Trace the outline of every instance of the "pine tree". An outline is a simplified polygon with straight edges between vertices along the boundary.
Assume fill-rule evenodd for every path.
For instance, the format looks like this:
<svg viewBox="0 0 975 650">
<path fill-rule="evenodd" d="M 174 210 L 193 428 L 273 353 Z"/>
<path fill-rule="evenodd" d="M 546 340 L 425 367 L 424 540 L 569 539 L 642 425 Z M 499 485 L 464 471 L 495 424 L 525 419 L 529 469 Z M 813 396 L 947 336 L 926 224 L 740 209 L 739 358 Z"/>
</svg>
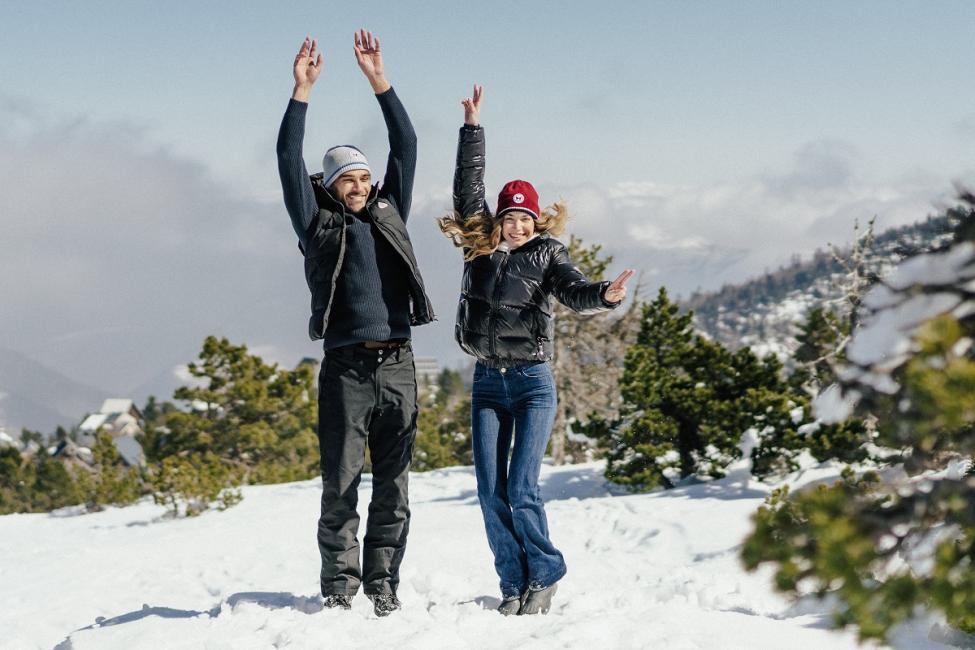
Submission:
<svg viewBox="0 0 975 650">
<path fill-rule="evenodd" d="M 111 436 L 105 433 L 99 433 L 96 438 L 96 442 L 92 450 L 94 461 L 95 472 L 88 497 L 89 510 L 96 510 L 107 504 L 122 505 L 133 503 L 141 497 L 142 491 L 140 478 L 137 471 L 124 466 Z"/>
<path fill-rule="evenodd" d="M 34 480 L 32 469 L 23 459 L 19 451 L 11 446 L 0 447 L 0 515 L 21 512 L 30 512 L 30 505 L 24 494 L 32 487 Z"/>
<path fill-rule="evenodd" d="M 59 459 L 50 457 L 45 450 L 41 449 L 36 455 L 34 480 L 29 499 L 31 512 L 44 512 L 67 506 L 78 504 L 82 502 L 82 496 L 78 491 L 71 475 L 65 466 Z"/>
<path fill-rule="evenodd" d="M 849 250 L 844 252 L 832 244 L 828 244 L 834 262 L 844 270 L 838 285 L 843 295 L 843 312 L 848 315 L 847 331 L 851 333 L 856 330 L 860 314 L 859 310 L 864 294 L 879 278 L 876 262 L 872 262 L 876 238 L 874 231 L 876 216 L 868 221 L 867 227 L 861 234 L 859 221 L 855 219 L 853 242 Z"/>
<path fill-rule="evenodd" d="M 798 388 L 804 389 L 810 396 L 815 396 L 824 388 L 837 380 L 832 365 L 843 360 L 843 348 L 849 332 L 847 327 L 834 312 L 818 305 L 809 312 L 796 339 L 799 344 L 793 356 L 797 364 L 790 383 Z"/>
<path fill-rule="evenodd" d="M 767 396 L 769 412 L 756 417 L 754 427 L 759 434 L 760 441 L 752 453 L 754 475 L 761 478 L 771 475 L 781 475 L 798 469 L 798 459 L 803 452 L 807 452 L 818 461 L 837 460 L 844 462 L 862 461 L 869 457 L 867 443 L 871 442 L 868 428 L 862 419 L 854 418 L 839 423 L 824 423 L 813 419 L 811 411 L 811 400 L 825 387 L 837 381 L 833 364 L 843 359 L 843 347 L 848 339 L 846 332 L 846 323 L 833 313 L 822 307 L 817 307 L 811 310 L 796 339 L 799 344 L 794 355 L 795 367 L 786 384 L 777 386 Z"/>
<path fill-rule="evenodd" d="M 318 445 L 315 429 L 317 416 L 316 379 L 313 366 L 302 364 L 290 371 L 265 362 L 247 351 L 246 345 L 235 346 L 227 340 L 210 336 L 205 340 L 198 362 L 189 364 L 188 369 L 193 376 L 205 382 L 203 387 L 179 387 L 173 396 L 186 404 L 186 411 L 163 412 L 157 420 L 167 429 L 163 437 L 156 431 L 152 441 L 162 445 L 162 449 L 153 451 L 154 457 L 163 458 L 175 454 L 199 454 L 211 452 L 230 464 L 238 466 L 246 482 L 274 482 L 304 479 L 317 475 L 319 470 Z"/>
<path fill-rule="evenodd" d="M 23 427 L 20 437 L 21 442 L 25 447 L 32 442 L 42 445 L 44 441 L 44 437 L 42 433 L 38 431 L 33 431 Z"/>
<path fill-rule="evenodd" d="M 618 407 L 618 384 L 626 349 L 634 340 L 640 314 L 638 301 L 634 298 L 619 313 L 587 315 L 581 315 L 559 304 L 554 307 L 555 329 L 553 371 L 557 393 L 560 397 L 550 442 L 550 453 L 555 464 L 562 464 L 568 458 L 576 462 L 586 460 L 591 448 L 584 442 L 571 443 L 566 434 L 570 426 L 582 432 L 589 418 L 605 419 L 616 417 Z M 582 240 L 572 235 L 567 246 L 570 258 L 591 281 L 600 281 L 614 258 L 602 255 L 602 246 L 597 244 L 585 247 Z M 640 296 L 639 283 L 633 291 L 633 296 Z"/>
<path fill-rule="evenodd" d="M 172 517 L 197 515 L 215 505 L 220 511 L 241 502 L 242 496 L 239 488 L 240 480 L 233 467 L 210 452 L 171 455 L 149 469 L 148 482 L 156 504 L 166 506 Z"/>
<path fill-rule="evenodd" d="M 895 624 L 912 617 L 919 606 L 941 610 L 951 624 L 975 633 L 975 489 L 970 470 L 975 446 L 975 302 L 971 290 L 975 260 L 975 197 L 963 194 L 968 209 L 954 244 L 942 252 L 913 257 L 862 299 L 862 328 L 854 333 L 840 377 L 843 400 L 824 397 L 820 400 L 822 416 L 843 421 L 849 412 L 876 417 L 877 445 L 901 452 L 878 470 L 858 476 L 849 470 L 838 483 L 796 492 L 777 491 L 756 514 L 754 529 L 743 547 L 742 556 L 748 569 L 769 561 L 776 566 L 776 588 L 791 594 L 830 594 L 837 605 L 836 620 L 840 625 L 856 625 L 861 638 L 884 638 Z"/>
<path fill-rule="evenodd" d="M 472 464 L 470 393 L 465 389 L 461 375 L 451 369 L 443 369 L 438 377 L 436 391 L 421 389 L 418 401 L 420 405 L 417 422 L 417 434 L 412 469 L 416 471 L 426 471 L 445 467 Z"/>
<path fill-rule="evenodd" d="M 680 314 L 678 305 L 670 301 L 665 289 L 661 288 L 657 298 L 643 308 L 641 326 L 635 344 L 628 350 L 620 383 L 623 402 L 620 419 L 607 430 L 610 442 L 606 477 L 636 489 L 646 489 L 659 485 L 671 488 L 679 480 L 699 472 L 720 477 L 723 466 L 735 457 L 739 431 L 731 423 L 737 414 L 729 399 L 735 390 L 735 372 L 732 355 L 718 344 L 705 339 L 692 330 L 692 313 Z"/>
<path fill-rule="evenodd" d="M 733 352 L 693 331 L 693 313 L 680 314 L 678 305 L 671 302 L 664 288 L 655 300 L 644 307 L 640 330 L 635 344 L 628 350 L 620 386 L 623 402 L 619 420 L 597 419 L 589 431 L 609 441 L 607 477 L 636 489 L 647 489 L 657 486 L 671 487 L 687 477 L 722 477 L 729 463 L 742 456 L 742 435 L 753 431 L 758 441 L 751 450 L 752 473 L 759 478 L 795 469 L 800 452 L 816 446 L 818 426 L 809 418 L 808 397 L 796 394 L 786 382 L 782 365 L 773 354 L 760 359 L 747 347 Z"/>
<path fill-rule="evenodd" d="M 0 448 L 0 515 L 18 512 L 44 512 L 59 508 L 78 504 L 84 502 L 84 494 L 70 472 L 59 459 L 50 457 L 42 446 L 32 458 L 23 458 L 15 448 Z"/>
</svg>

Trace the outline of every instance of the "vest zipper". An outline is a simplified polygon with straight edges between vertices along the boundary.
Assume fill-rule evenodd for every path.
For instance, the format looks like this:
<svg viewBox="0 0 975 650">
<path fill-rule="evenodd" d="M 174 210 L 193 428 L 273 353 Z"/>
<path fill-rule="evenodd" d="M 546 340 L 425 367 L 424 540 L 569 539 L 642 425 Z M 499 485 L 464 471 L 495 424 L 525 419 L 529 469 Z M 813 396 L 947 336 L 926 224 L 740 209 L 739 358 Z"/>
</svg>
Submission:
<svg viewBox="0 0 975 650">
<path fill-rule="evenodd" d="M 326 306 L 322 319 L 322 335 L 324 338 L 329 315 L 335 298 L 335 290 L 344 259 L 344 255 L 346 246 L 346 228 L 345 215 L 343 211 L 343 218 L 342 230 L 340 234 L 340 239 L 339 254 L 331 280 L 331 286 L 328 303 Z"/>
</svg>

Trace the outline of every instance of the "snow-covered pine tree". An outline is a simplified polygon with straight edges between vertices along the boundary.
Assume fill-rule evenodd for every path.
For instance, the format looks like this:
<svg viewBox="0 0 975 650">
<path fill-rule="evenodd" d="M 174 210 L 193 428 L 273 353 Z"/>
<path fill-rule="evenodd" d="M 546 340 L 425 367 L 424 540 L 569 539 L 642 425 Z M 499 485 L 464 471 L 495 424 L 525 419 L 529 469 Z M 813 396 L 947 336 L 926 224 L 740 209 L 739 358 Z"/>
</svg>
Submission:
<svg viewBox="0 0 975 650">
<path fill-rule="evenodd" d="M 843 348 L 848 332 L 848 325 L 834 312 L 823 306 L 817 306 L 809 311 L 796 337 L 798 345 L 793 355 L 795 367 L 790 377 L 790 385 L 812 397 L 818 395 L 821 390 L 836 381 L 832 363 L 843 358 Z"/>
<path fill-rule="evenodd" d="M 898 459 L 860 477 L 848 471 L 843 480 L 831 486 L 822 485 L 790 495 L 784 490 L 776 492 L 756 515 L 755 528 L 743 547 L 742 558 L 749 569 L 769 561 L 776 566 L 776 588 L 791 594 L 831 594 L 838 605 L 837 622 L 856 626 L 861 638 L 884 638 L 893 626 L 913 616 L 920 606 L 940 610 L 954 626 L 975 633 L 975 481 L 970 470 L 975 443 L 975 196 L 962 192 L 963 213 L 953 244 L 943 251 L 911 257 L 863 297 L 861 325 L 847 348 L 847 360 L 837 371 L 841 386 L 825 391 L 817 401 L 817 416 L 841 421 L 853 413 L 876 416 L 877 444 L 900 452 Z"/>
<path fill-rule="evenodd" d="M 793 370 L 787 381 L 789 394 L 767 395 L 771 409 L 755 418 L 754 429 L 759 435 L 759 444 L 752 450 L 753 474 L 759 478 L 786 473 L 798 469 L 800 456 L 805 452 L 818 461 L 837 460 L 844 462 L 862 461 L 869 457 L 871 437 L 865 422 L 859 418 L 851 418 L 840 422 L 826 423 L 814 420 L 811 411 L 811 400 L 826 386 L 836 381 L 832 363 L 843 359 L 847 322 L 820 305 L 811 310 L 796 337 L 798 345 L 794 354 Z"/>
</svg>

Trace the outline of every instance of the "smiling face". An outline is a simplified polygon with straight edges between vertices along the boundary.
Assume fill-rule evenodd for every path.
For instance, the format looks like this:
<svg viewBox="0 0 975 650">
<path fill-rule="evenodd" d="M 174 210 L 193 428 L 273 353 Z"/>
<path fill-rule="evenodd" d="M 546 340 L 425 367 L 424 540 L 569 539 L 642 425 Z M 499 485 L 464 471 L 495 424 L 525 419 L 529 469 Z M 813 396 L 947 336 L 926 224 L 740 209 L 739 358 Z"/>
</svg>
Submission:
<svg viewBox="0 0 975 650">
<path fill-rule="evenodd" d="M 371 190 L 371 173 L 367 170 L 354 170 L 343 174 L 334 181 L 331 187 L 333 193 L 338 200 L 342 202 L 349 211 L 358 212 L 364 208 Z"/>
<path fill-rule="evenodd" d="M 526 212 L 518 210 L 514 210 L 506 213 L 503 217 L 502 226 L 502 236 L 511 248 L 516 248 L 529 240 L 535 234 L 535 221 L 533 217 Z"/>
</svg>

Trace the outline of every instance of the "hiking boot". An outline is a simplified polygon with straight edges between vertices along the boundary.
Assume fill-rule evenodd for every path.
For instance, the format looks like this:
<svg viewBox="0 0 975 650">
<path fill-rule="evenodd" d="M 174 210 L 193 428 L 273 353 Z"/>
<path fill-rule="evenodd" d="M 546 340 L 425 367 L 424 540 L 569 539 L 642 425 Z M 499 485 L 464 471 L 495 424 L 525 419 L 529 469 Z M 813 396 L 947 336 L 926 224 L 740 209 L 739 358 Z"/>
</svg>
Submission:
<svg viewBox="0 0 975 650">
<path fill-rule="evenodd" d="M 547 614 L 550 610 L 552 598 L 556 592 L 557 588 L 557 583 L 546 586 L 536 582 L 532 582 L 529 586 L 528 590 L 525 595 L 523 604 L 518 612 L 519 615 Z"/>
<path fill-rule="evenodd" d="M 338 608 L 347 610 L 351 610 L 351 597 L 344 594 L 329 594 L 324 597 L 323 606 L 330 609 Z"/>
<path fill-rule="evenodd" d="M 374 607 L 374 611 L 377 616 L 382 617 L 387 616 L 394 611 L 401 609 L 401 603 L 395 595 L 390 593 L 382 593 L 378 594 L 373 594 L 368 596 L 373 603 Z"/>
<path fill-rule="evenodd" d="M 510 596 L 503 596 L 500 604 L 497 609 L 501 614 L 506 616 L 518 614 L 522 605 L 522 596 L 518 595 L 514 595 Z"/>
</svg>

